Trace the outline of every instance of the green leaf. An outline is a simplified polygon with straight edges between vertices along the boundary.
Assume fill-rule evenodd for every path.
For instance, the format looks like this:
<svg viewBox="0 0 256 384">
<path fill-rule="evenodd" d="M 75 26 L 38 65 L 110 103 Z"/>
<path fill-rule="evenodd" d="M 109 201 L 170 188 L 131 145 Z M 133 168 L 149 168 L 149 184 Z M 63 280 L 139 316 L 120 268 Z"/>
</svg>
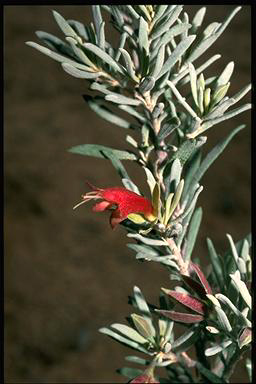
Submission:
<svg viewBox="0 0 256 384">
<path fill-rule="evenodd" d="M 171 161 L 177 158 L 180 160 L 182 167 L 190 157 L 194 154 L 196 150 L 202 146 L 206 141 L 206 137 L 201 137 L 196 140 L 188 140 L 184 141 L 178 149 L 173 155 L 171 159 Z"/>
<path fill-rule="evenodd" d="M 72 37 L 66 37 L 66 39 L 70 44 L 72 48 L 73 51 L 78 59 L 87 65 L 88 65 L 91 71 L 95 71 L 99 72 L 101 71 L 97 68 L 95 66 L 91 60 L 85 54 L 81 48 L 77 46 L 77 41 Z"/>
<path fill-rule="evenodd" d="M 68 45 L 63 41 L 57 37 L 49 33 L 42 31 L 36 31 L 35 33 L 37 37 L 45 43 L 49 48 L 57 51 L 65 55 L 72 56 L 73 54 L 72 50 L 69 45 Z"/>
<path fill-rule="evenodd" d="M 72 20 L 71 19 L 67 20 L 68 23 L 73 29 L 77 34 L 78 35 L 82 37 L 86 40 L 88 40 L 88 35 L 85 28 L 84 24 L 75 20 Z"/>
<path fill-rule="evenodd" d="M 199 44 L 195 47 L 194 48 L 189 56 L 186 60 L 188 62 L 192 62 L 194 61 L 200 56 L 215 42 L 225 29 L 228 25 L 237 12 L 242 8 L 240 7 L 236 7 L 223 23 L 219 26 L 217 30 L 214 34 L 207 37 L 199 42 Z M 216 28 L 216 24 L 215 23 L 214 28 Z"/>
<path fill-rule="evenodd" d="M 74 38 L 81 43 L 82 41 L 81 39 L 76 33 L 73 29 L 68 23 L 58 12 L 54 11 L 53 10 L 53 15 L 56 21 L 60 28 L 66 36 L 70 36 Z"/>
<path fill-rule="evenodd" d="M 161 126 L 160 130 L 158 133 L 157 138 L 158 142 L 162 142 L 161 141 L 166 139 L 170 134 L 180 126 L 180 120 L 176 117 L 171 118 L 173 119 L 168 120 L 168 122 Z"/>
<path fill-rule="evenodd" d="M 99 45 L 100 39 L 100 31 L 102 23 L 103 22 L 101 13 L 100 6 L 98 5 L 92 5 L 92 11 L 94 24 L 97 38 L 98 43 Z"/>
<path fill-rule="evenodd" d="M 159 184 L 157 183 L 155 183 L 155 184 L 152 196 L 153 213 L 157 218 L 161 219 L 161 204 L 160 193 L 161 193 Z"/>
<path fill-rule="evenodd" d="M 252 298 L 245 283 L 241 280 L 239 271 L 237 270 L 234 274 L 230 274 L 230 276 L 234 283 L 236 287 L 240 293 L 243 299 L 250 309 L 252 308 Z"/>
<path fill-rule="evenodd" d="M 129 179 L 129 176 L 126 170 L 119 159 L 115 154 L 113 151 L 109 151 L 109 149 L 105 150 L 103 148 L 103 155 L 107 158 L 112 162 L 112 164 L 117 171 L 121 179 Z"/>
<path fill-rule="evenodd" d="M 194 345 L 197 340 L 199 336 L 200 331 L 199 327 L 198 327 L 190 329 L 172 343 L 172 351 L 176 353 L 181 351 L 184 352 L 189 349 L 192 345 Z"/>
<path fill-rule="evenodd" d="M 150 364 L 150 361 L 139 357 L 137 356 L 127 356 L 126 355 L 125 360 L 138 364 L 144 365 L 146 366 Z"/>
<path fill-rule="evenodd" d="M 174 37 L 183 33 L 187 31 L 191 26 L 191 24 L 187 23 L 183 23 L 173 26 L 171 29 L 164 33 L 164 35 L 160 37 L 160 39 L 157 45 L 157 48 L 154 49 L 151 56 L 152 57 L 154 58 L 157 54 L 159 47 L 161 48 L 164 45 L 168 44 L 173 38 Z"/>
<path fill-rule="evenodd" d="M 171 217 L 180 201 L 184 185 L 184 180 L 182 179 L 179 183 L 173 199 L 172 202 L 169 212 L 168 217 L 169 215 L 168 222 L 170 218 Z"/>
<path fill-rule="evenodd" d="M 216 306 L 215 305 L 215 310 L 217 314 L 218 322 L 220 326 L 220 328 L 224 330 L 225 332 L 230 333 L 232 331 L 232 327 L 228 319 L 228 318 L 225 313 L 220 307 Z"/>
<path fill-rule="evenodd" d="M 194 101 L 196 106 L 199 106 L 198 102 L 197 85 L 197 75 L 194 67 L 192 63 L 187 64 L 189 65 L 190 82 L 192 94 Z"/>
<path fill-rule="evenodd" d="M 148 24 L 143 17 L 140 17 L 139 24 L 139 31 L 138 40 L 139 46 L 141 50 L 145 49 L 147 55 L 149 54 L 149 50 L 148 31 Z"/>
<path fill-rule="evenodd" d="M 171 167 L 170 176 L 170 188 L 171 192 L 175 192 L 180 182 L 181 175 L 183 167 L 178 157 L 173 162 Z"/>
<path fill-rule="evenodd" d="M 198 369 L 202 376 L 208 379 L 210 383 L 218 383 L 223 384 L 227 382 L 223 379 L 224 378 L 218 376 L 211 371 L 205 367 L 200 362 L 196 362 L 196 368 Z"/>
<path fill-rule="evenodd" d="M 67 57 L 50 50 L 50 49 L 47 48 L 36 43 L 29 41 L 25 44 L 34 48 L 55 60 L 62 63 L 64 62 L 69 64 L 77 68 L 81 69 L 88 70 L 88 66 L 86 66 L 83 64 L 77 62 Z"/>
<path fill-rule="evenodd" d="M 192 27 L 193 33 L 201 26 L 205 16 L 206 11 L 206 7 L 201 7 L 196 13 L 192 21 Z"/>
<path fill-rule="evenodd" d="M 142 168 L 145 170 L 147 178 L 147 182 L 149 186 L 151 194 L 152 196 L 153 194 L 153 193 L 156 183 L 156 181 L 152 173 L 148 168 L 144 167 Z"/>
<path fill-rule="evenodd" d="M 86 156 L 91 156 L 101 158 L 106 158 L 103 153 L 103 152 L 106 154 L 110 153 L 115 155 L 114 156 L 120 160 L 136 160 L 136 155 L 127 151 L 123 151 L 110 148 L 102 145 L 92 144 L 83 144 L 85 145 L 80 145 L 72 147 L 67 151 L 74 153 Z"/>
<path fill-rule="evenodd" d="M 154 19 L 154 23 L 155 22 L 159 19 L 164 15 L 165 17 L 166 12 L 165 14 L 166 9 L 167 11 L 168 5 L 158 5 L 157 8 Z"/>
<path fill-rule="evenodd" d="M 198 207 L 195 211 L 192 217 L 187 237 L 186 250 L 184 257 L 184 261 L 190 261 L 191 257 L 191 255 L 193 251 L 197 236 L 200 226 L 202 218 L 202 208 Z"/>
<path fill-rule="evenodd" d="M 135 314 L 131 314 L 131 317 L 133 321 L 135 326 L 138 331 L 143 337 L 152 341 L 154 340 L 155 332 L 156 331 L 152 332 L 152 323 L 150 323 L 143 317 L 139 315 Z"/>
<path fill-rule="evenodd" d="M 210 356 L 216 355 L 217 353 L 221 352 L 225 349 L 231 344 L 232 344 L 232 340 L 226 340 L 219 344 L 218 344 L 206 349 L 205 352 L 205 356 L 209 357 Z"/>
<path fill-rule="evenodd" d="M 104 31 L 105 26 L 105 22 L 102 22 L 100 26 L 99 37 L 99 47 L 103 50 L 105 50 L 105 29 Z"/>
<path fill-rule="evenodd" d="M 96 55 L 97 56 L 102 60 L 102 62 L 109 64 L 114 70 L 122 74 L 123 74 L 123 71 L 120 65 L 108 54 L 100 48 L 93 44 L 89 43 L 83 43 L 83 47 L 85 48 Z"/>
<path fill-rule="evenodd" d="M 125 49 L 121 48 L 119 48 L 119 49 L 123 56 L 125 63 L 126 69 L 128 74 L 134 81 L 138 82 L 138 78 L 136 76 L 133 63 L 131 58 L 129 54 Z"/>
<path fill-rule="evenodd" d="M 200 166 L 193 177 L 192 181 L 190 185 L 190 189 L 195 184 L 199 182 L 204 174 L 210 166 L 218 157 L 221 154 L 228 144 L 237 133 L 241 130 L 245 128 L 245 125 L 241 125 L 236 128 L 224 139 L 217 144 L 207 155 L 202 162 Z"/>
<path fill-rule="evenodd" d="M 134 286 L 134 298 L 136 302 L 138 308 L 141 313 L 146 321 L 148 322 L 150 329 L 151 334 L 154 336 L 155 336 L 155 331 L 152 320 L 152 316 L 147 303 L 144 296 L 139 288 L 140 287 Z"/>
<path fill-rule="evenodd" d="M 130 179 L 124 179 L 126 178 L 122 179 L 123 184 L 125 187 L 125 188 L 138 194 L 138 195 L 142 195 L 141 194 L 138 188 Z"/>
<path fill-rule="evenodd" d="M 76 68 L 70 64 L 68 63 L 63 62 L 61 64 L 65 72 L 66 72 L 72 76 L 73 76 L 77 78 L 88 79 L 94 79 L 99 77 L 99 76 L 103 74 L 100 72 L 90 72 L 82 71 Z"/>
<path fill-rule="evenodd" d="M 216 82 L 216 87 L 218 88 L 220 86 L 224 85 L 228 83 L 232 75 L 234 68 L 234 63 L 232 60 L 231 62 L 227 64 L 227 65 L 221 74 L 218 78 Z"/>
<path fill-rule="evenodd" d="M 102 118 L 107 121 L 111 122 L 111 123 L 126 129 L 131 128 L 132 128 L 132 124 L 120 117 L 115 114 L 106 107 L 104 105 L 100 105 L 101 101 L 101 99 L 99 100 L 88 95 L 84 95 L 83 97 L 84 99 L 92 110 Z"/>
<path fill-rule="evenodd" d="M 133 99 L 119 94 L 117 93 L 111 93 L 105 96 L 105 100 L 110 101 L 114 103 L 120 104 L 133 105 L 137 106 L 141 104 L 141 101 L 137 99 Z"/>
<path fill-rule="evenodd" d="M 161 77 L 167 72 L 171 70 L 171 69 L 186 51 L 188 48 L 192 43 L 196 37 L 196 35 L 193 35 L 189 36 L 180 42 L 174 50 L 170 56 L 164 64 L 160 72 L 157 77 L 157 79 Z"/>
<path fill-rule="evenodd" d="M 145 344 L 147 341 L 145 337 L 139 333 L 134 329 L 126 325 L 117 323 L 115 323 L 111 325 L 111 329 L 112 328 L 123 334 L 124 336 L 129 338 L 134 341 L 139 343 L 140 344 Z"/>
<path fill-rule="evenodd" d="M 140 84 L 139 89 L 140 93 L 143 94 L 153 89 L 155 84 L 155 78 L 152 76 L 148 76 L 144 78 Z"/>
<path fill-rule="evenodd" d="M 142 347 L 142 345 L 137 342 L 130 340 L 132 339 L 127 339 L 126 337 L 122 336 L 110 329 L 104 327 L 99 329 L 99 332 L 103 333 L 130 347 L 134 349 L 138 350 L 149 355 L 151 355 L 153 354 L 146 349 L 147 348 Z"/>
<path fill-rule="evenodd" d="M 164 33 L 169 30 L 169 29 L 173 23 L 177 20 L 183 8 L 183 5 L 178 5 L 180 6 L 176 6 L 172 11 L 170 15 L 167 19 L 166 22 L 162 23 L 161 26 L 156 26 L 158 27 L 154 28 L 154 32 L 152 33 L 151 38 L 153 40 L 159 37 Z"/>
<path fill-rule="evenodd" d="M 242 320 L 243 324 L 247 326 L 247 327 L 251 327 L 252 326 L 250 321 L 244 316 L 230 300 L 227 296 L 224 295 L 219 293 L 220 294 L 215 294 L 215 296 L 216 298 L 227 306 L 228 306 L 231 311 L 234 312 L 234 313 L 238 318 Z"/>
<path fill-rule="evenodd" d="M 117 369 L 117 372 L 124 376 L 130 378 L 128 379 L 133 379 L 138 376 L 142 374 L 143 374 L 143 372 L 142 370 L 128 367 L 122 367 L 124 368 Z"/>
<path fill-rule="evenodd" d="M 218 86 L 212 96 L 211 105 L 213 106 L 219 103 L 225 96 L 229 88 L 230 84 L 231 83 L 228 83 L 224 85 L 220 85 L 219 88 Z"/>
<path fill-rule="evenodd" d="M 212 265 L 214 274 L 219 287 L 223 291 L 225 286 L 224 277 L 224 272 L 222 269 L 222 265 L 216 252 L 212 242 L 210 238 L 207 238 L 207 242 L 208 250 Z"/>
</svg>

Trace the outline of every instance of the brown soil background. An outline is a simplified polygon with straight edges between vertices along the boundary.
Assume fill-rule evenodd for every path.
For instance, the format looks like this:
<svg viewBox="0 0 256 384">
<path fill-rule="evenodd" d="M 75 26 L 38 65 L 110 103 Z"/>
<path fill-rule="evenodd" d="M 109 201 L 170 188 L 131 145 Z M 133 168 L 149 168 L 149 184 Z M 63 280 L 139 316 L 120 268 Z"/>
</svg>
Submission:
<svg viewBox="0 0 256 384">
<path fill-rule="evenodd" d="M 5 250 L 5 383 L 109 383 L 126 382 L 114 369 L 130 364 L 123 357 L 134 353 L 98 332 L 98 328 L 116 322 L 125 322 L 124 318 L 132 311 L 126 300 L 134 285 L 138 285 L 150 302 L 157 304 L 160 287 L 169 285 L 168 273 L 158 265 L 137 262 L 132 251 L 126 247 L 127 240 L 122 226 L 113 231 L 109 228 L 107 216 L 93 214 L 89 206 L 73 211 L 72 207 L 84 192 L 86 179 L 101 187 L 121 184 L 113 168 L 107 161 L 70 154 L 66 150 L 72 146 L 84 143 L 97 143 L 119 148 L 126 148 L 125 137 L 127 131 L 102 121 L 87 107 L 81 96 L 87 90 L 87 84 L 66 74 L 57 63 L 24 44 L 28 40 L 37 41 L 33 31 L 43 30 L 63 37 L 50 13 L 53 8 L 67 18 L 71 18 L 87 23 L 91 20 L 90 6 L 4 6 L 4 40 L 5 114 L 4 145 L 5 209 L 4 226 Z M 247 128 L 236 136 L 224 153 L 213 165 L 203 179 L 204 190 L 198 201 L 205 211 L 194 256 L 199 256 L 207 265 L 206 235 L 213 240 L 219 253 L 227 249 L 228 243 L 225 233 L 230 233 L 236 242 L 250 231 L 251 172 L 250 167 L 251 146 L 250 125 L 250 112 L 246 112 L 223 124 L 219 124 L 209 131 L 206 149 L 211 148 L 238 124 L 247 123 Z M 251 64 L 251 8 L 245 5 L 204 58 L 208 58 L 209 54 L 221 53 L 222 57 L 209 70 L 209 76 L 219 73 L 229 61 L 235 60 L 235 70 L 232 78 L 231 95 L 250 82 Z M 215 21 L 222 21 L 234 7 L 227 5 L 208 6 L 205 24 Z M 142 188 L 146 188 L 142 172 L 126 162 L 128 172 Z M 246 373 L 243 365 L 239 365 L 231 382 L 245 382 Z M 199 6 L 184 6 L 191 19 Z M 251 100 L 247 95 L 243 103 Z"/>
</svg>

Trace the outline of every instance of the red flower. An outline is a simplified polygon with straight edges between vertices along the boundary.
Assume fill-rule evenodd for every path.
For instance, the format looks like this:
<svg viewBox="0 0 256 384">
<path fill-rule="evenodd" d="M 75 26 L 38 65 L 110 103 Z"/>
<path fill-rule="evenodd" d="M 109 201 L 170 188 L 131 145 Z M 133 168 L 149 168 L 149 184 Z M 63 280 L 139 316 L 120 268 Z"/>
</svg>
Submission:
<svg viewBox="0 0 256 384">
<path fill-rule="evenodd" d="M 86 202 L 93 199 L 102 199 L 103 201 L 96 203 L 93 207 L 93 212 L 99 212 L 104 211 L 108 209 L 114 209 L 110 217 L 110 224 L 113 229 L 131 213 L 138 213 L 142 214 L 147 220 L 152 221 L 156 218 L 153 214 L 153 207 L 151 201 L 125 188 L 121 187 L 114 187 L 103 189 L 98 188 L 94 186 L 87 182 L 90 187 L 92 191 L 82 195 L 83 201 L 76 205 L 73 209 Z"/>
</svg>

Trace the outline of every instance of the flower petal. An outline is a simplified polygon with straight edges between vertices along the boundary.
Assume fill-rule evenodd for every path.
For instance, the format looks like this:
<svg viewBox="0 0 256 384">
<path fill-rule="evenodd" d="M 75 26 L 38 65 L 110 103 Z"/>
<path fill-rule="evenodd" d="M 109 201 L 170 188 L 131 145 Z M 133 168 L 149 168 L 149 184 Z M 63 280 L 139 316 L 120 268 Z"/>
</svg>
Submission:
<svg viewBox="0 0 256 384">
<path fill-rule="evenodd" d="M 110 207 L 110 206 L 114 204 L 111 203 L 106 201 L 102 201 L 102 202 L 97 203 L 93 206 L 92 210 L 95 212 L 99 212 L 104 211 Z"/>
<path fill-rule="evenodd" d="M 117 209 L 113 211 L 110 217 L 110 224 L 113 230 L 116 226 L 127 217 L 125 216 L 123 216 L 120 211 L 121 210 Z"/>
</svg>

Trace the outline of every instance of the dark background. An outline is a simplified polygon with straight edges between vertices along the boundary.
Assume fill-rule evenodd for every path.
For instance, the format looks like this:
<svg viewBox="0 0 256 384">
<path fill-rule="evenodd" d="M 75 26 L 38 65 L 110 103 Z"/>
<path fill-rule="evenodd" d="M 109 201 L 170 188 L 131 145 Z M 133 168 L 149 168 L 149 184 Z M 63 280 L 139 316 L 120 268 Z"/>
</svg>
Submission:
<svg viewBox="0 0 256 384">
<path fill-rule="evenodd" d="M 96 143 L 126 149 L 125 137 L 127 131 L 102 121 L 87 107 L 81 96 L 87 90 L 87 83 L 66 74 L 56 62 L 24 44 L 28 40 L 37 41 L 33 31 L 43 30 L 63 37 L 50 12 L 53 8 L 65 17 L 87 23 L 91 21 L 90 6 L 4 6 L 4 60 L 5 124 L 4 135 L 5 217 L 4 225 L 5 247 L 5 379 L 7 383 L 100 382 L 126 382 L 124 378 L 115 373 L 116 368 L 129 364 L 123 357 L 134 353 L 98 332 L 98 328 L 117 322 L 125 322 L 124 318 L 132 311 L 126 300 L 134 285 L 138 285 L 150 302 L 157 304 L 160 287 L 169 285 L 168 273 L 158 264 L 136 262 L 133 251 L 126 247 L 127 240 L 124 229 L 120 226 L 113 232 L 109 227 L 107 215 L 94 215 L 88 205 L 73 212 L 72 208 L 86 190 L 85 179 L 100 187 L 121 185 L 119 178 L 109 162 L 70 154 L 66 150 L 72 146 L 85 143 Z M 210 236 L 219 252 L 226 250 L 228 243 L 225 233 L 230 233 L 236 242 L 250 231 L 250 111 L 208 130 L 208 142 L 204 149 L 211 148 L 239 124 L 246 123 L 248 127 L 235 137 L 226 150 L 210 169 L 203 179 L 204 190 L 198 200 L 205 213 L 194 253 L 208 264 L 205 237 Z M 208 77 L 220 73 L 230 60 L 236 61 L 229 96 L 250 82 L 251 46 L 250 7 L 244 6 L 224 33 L 203 58 L 210 58 L 209 54 L 221 53 L 222 57 L 207 71 Z M 205 26 L 214 21 L 222 21 L 234 7 L 226 5 L 207 6 Z M 126 162 L 127 170 L 144 192 L 148 194 L 142 171 Z M 241 364 L 233 377 L 232 382 L 241 382 L 246 372 Z M 185 7 L 191 20 L 199 6 Z M 247 94 L 242 103 L 251 101 Z"/>
</svg>

